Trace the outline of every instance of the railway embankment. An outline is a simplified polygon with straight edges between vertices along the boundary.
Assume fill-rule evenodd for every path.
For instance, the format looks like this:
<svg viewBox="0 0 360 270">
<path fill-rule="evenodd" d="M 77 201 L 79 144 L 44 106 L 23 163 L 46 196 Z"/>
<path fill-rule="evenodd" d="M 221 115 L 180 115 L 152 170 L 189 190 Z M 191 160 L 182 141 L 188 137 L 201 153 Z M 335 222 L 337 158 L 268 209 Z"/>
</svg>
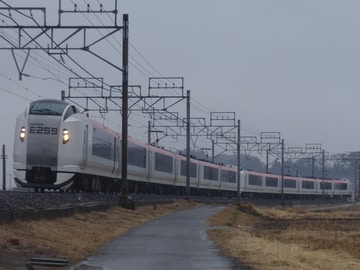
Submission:
<svg viewBox="0 0 360 270">
<path fill-rule="evenodd" d="M 51 218 L 71 216 L 75 213 L 84 213 L 96 210 L 105 210 L 115 205 L 118 200 L 117 196 L 109 194 L 105 196 L 102 194 L 84 194 L 62 193 L 41 193 L 4 191 L 0 193 L 0 223 L 9 223 L 15 220 L 37 220 L 43 218 L 51 219 Z"/>
<path fill-rule="evenodd" d="M 170 196 L 150 194 L 132 194 L 128 196 L 122 196 L 118 194 L 92 193 L 71 193 L 49 192 L 40 193 L 28 192 L 6 191 L 0 191 L 0 224 L 10 223 L 16 220 L 27 221 L 43 219 L 52 219 L 62 217 L 68 217 L 78 213 L 88 213 L 94 211 L 103 211 L 111 208 L 117 206 L 133 210 L 137 207 L 150 205 L 155 207 L 161 204 L 168 204 L 180 199 L 185 199 L 185 197 L 175 196 Z M 225 204 L 234 201 L 226 198 L 192 197 L 191 200 L 200 203 L 216 203 Z"/>
<path fill-rule="evenodd" d="M 120 206 L 130 209 L 134 209 L 139 206 L 156 205 L 167 203 L 171 203 L 177 200 L 186 199 L 186 197 L 180 196 L 170 196 L 151 194 L 131 194 L 125 198 L 119 194 L 97 193 L 71 193 L 49 192 L 40 193 L 17 191 L 0 191 L 0 224 L 10 223 L 16 220 L 22 220 L 26 221 L 44 219 L 50 219 L 70 216 L 76 213 L 88 213 L 92 211 L 103 211 L 115 206 Z M 296 201 L 297 200 L 282 202 L 281 200 L 257 199 L 249 200 L 242 198 L 241 202 L 246 203 L 248 202 L 269 207 L 295 208 L 304 205 L 317 205 L 312 211 L 328 209 L 335 207 L 339 207 L 339 201 L 326 202 L 323 206 L 321 201 L 308 201 L 310 200 Z M 192 196 L 190 200 L 200 203 L 210 203 L 227 204 L 237 201 L 237 199 L 210 197 L 199 197 Z"/>
</svg>

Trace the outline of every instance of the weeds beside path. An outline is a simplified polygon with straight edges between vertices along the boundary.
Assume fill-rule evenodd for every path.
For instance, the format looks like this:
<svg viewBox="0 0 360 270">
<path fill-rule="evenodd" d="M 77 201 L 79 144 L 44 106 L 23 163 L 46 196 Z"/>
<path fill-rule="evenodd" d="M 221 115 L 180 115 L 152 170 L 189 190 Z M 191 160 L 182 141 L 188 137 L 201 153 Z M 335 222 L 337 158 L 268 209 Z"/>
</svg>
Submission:
<svg viewBox="0 0 360 270">
<path fill-rule="evenodd" d="M 93 212 L 85 214 L 76 214 L 70 217 L 59 218 L 52 220 L 22 221 L 17 221 L 4 225 L 0 225 L 0 270 L 9 269 L 23 269 L 29 261 L 31 257 L 50 257 L 65 258 L 69 259 L 71 265 L 96 253 L 99 248 L 111 240 L 123 234 L 130 229 L 140 225 L 151 220 L 159 218 L 176 211 L 196 207 L 198 204 L 186 201 L 179 201 L 169 204 L 161 204 L 156 206 L 144 206 L 138 207 L 135 211 L 117 207 L 101 212 Z M 19 244 L 11 244 L 9 239 L 18 239 Z"/>
<path fill-rule="evenodd" d="M 209 237 L 216 242 L 226 256 L 232 257 L 254 269 L 348 269 L 360 269 L 360 248 L 358 244 L 360 239 L 360 234 L 358 230 L 360 223 L 360 213 L 358 209 L 347 210 L 343 209 L 332 212 L 319 212 L 315 213 L 309 212 L 304 209 L 292 209 L 256 208 L 250 204 L 235 204 L 219 213 L 210 220 L 210 224 L 225 227 L 209 230 L 208 233 Z"/>
</svg>

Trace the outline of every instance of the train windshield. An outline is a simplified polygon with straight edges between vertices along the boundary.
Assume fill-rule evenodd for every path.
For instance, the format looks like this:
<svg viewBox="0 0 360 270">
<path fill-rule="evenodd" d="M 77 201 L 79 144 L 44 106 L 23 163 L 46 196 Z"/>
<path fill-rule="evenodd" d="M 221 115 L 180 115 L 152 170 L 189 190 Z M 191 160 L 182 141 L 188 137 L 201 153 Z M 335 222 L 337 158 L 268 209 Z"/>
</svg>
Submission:
<svg viewBox="0 0 360 270">
<path fill-rule="evenodd" d="M 53 115 L 60 116 L 63 114 L 64 110 L 68 105 L 67 103 L 61 101 L 55 100 L 43 100 L 41 101 L 35 101 L 30 104 L 29 114 L 38 115 Z"/>
</svg>

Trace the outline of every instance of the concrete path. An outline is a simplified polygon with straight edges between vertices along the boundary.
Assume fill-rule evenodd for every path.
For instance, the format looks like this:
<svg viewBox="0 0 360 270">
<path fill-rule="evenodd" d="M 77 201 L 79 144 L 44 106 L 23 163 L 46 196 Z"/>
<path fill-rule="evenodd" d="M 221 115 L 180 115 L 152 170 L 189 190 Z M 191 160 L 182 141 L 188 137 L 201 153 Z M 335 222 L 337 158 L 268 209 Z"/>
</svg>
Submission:
<svg viewBox="0 0 360 270">
<path fill-rule="evenodd" d="M 226 270 L 235 269 L 234 263 L 229 259 L 221 257 L 213 242 L 207 239 L 206 232 L 208 227 L 204 222 L 211 216 L 218 211 L 224 208 L 220 206 L 205 206 L 203 207 L 177 212 L 159 220 L 152 221 L 130 231 L 121 237 L 109 243 L 101 249 L 98 255 L 91 257 L 71 269 L 77 270 L 112 270 L 116 269 L 133 270 L 208 270 L 217 269 Z"/>
</svg>

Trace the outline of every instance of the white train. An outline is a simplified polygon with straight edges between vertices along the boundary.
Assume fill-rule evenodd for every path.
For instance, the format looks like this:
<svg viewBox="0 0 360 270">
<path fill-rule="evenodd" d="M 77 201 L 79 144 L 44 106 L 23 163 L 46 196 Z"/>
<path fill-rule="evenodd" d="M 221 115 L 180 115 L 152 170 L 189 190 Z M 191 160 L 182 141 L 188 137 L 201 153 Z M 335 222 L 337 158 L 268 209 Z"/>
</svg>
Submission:
<svg viewBox="0 0 360 270">
<path fill-rule="evenodd" d="M 29 187 L 35 190 L 64 190 L 68 189 L 103 192 L 119 192 L 122 184 L 121 177 L 121 134 L 109 129 L 85 116 L 73 105 L 62 101 L 48 99 L 35 101 L 29 104 L 25 111 L 17 117 L 14 148 L 14 172 L 16 184 L 21 187 Z M 128 145 L 128 175 L 129 193 L 185 194 L 186 186 L 186 157 L 145 144 L 129 138 Z M 190 174 L 191 193 L 196 195 L 237 196 L 237 172 L 235 167 L 224 166 L 202 161 L 191 159 Z M 328 196 L 337 197 L 351 196 L 351 183 L 347 180 L 323 180 L 307 178 L 285 176 L 283 192 L 288 196 L 318 196 L 324 193 Z M 242 171 L 240 179 L 240 190 L 243 196 L 256 196 L 279 197 L 282 191 L 280 176 L 249 171 Z"/>
</svg>

